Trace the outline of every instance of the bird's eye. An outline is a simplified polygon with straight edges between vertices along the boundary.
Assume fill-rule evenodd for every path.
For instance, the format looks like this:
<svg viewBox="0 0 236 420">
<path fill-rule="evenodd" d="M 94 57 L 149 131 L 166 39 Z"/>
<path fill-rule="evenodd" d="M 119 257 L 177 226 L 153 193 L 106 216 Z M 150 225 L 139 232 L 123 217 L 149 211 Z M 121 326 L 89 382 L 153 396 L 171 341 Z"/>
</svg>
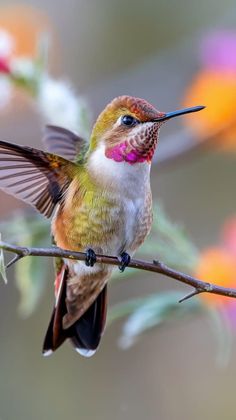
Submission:
<svg viewBox="0 0 236 420">
<path fill-rule="evenodd" d="M 122 115 L 121 122 L 123 125 L 131 127 L 137 124 L 138 124 L 139 121 L 132 116 L 130 115 L 124 115 L 123 117 Z"/>
</svg>

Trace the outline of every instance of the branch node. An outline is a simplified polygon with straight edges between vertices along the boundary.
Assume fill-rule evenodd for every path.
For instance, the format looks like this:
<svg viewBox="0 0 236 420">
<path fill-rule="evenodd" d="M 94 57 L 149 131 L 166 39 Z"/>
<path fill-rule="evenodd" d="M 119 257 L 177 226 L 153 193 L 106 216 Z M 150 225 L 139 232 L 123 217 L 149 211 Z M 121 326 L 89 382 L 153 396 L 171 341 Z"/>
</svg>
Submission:
<svg viewBox="0 0 236 420">
<path fill-rule="evenodd" d="M 201 293 L 205 291 L 198 289 L 196 289 L 190 293 L 186 295 L 178 301 L 180 302 L 178 303 L 181 303 L 195 296 L 196 295 L 200 294 Z"/>
<path fill-rule="evenodd" d="M 6 268 L 8 268 L 24 257 L 26 255 L 22 255 L 18 254 L 11 260 L 10 261 L 6 266 Z"/>
<path fill-rule="evenodd" d="M 30 249 L 28 248 L 22 248 L 21 250 L 21 254 L 23 254 L 19 256 L 24 257 L 31 255 L 30 254 Z"/>
<path fill-rule="evenodd" d="M 153 260 L 153 264 L 158 267 L 162 267 L 163 263 L 162 263 L 158 260 Z"/>
</svg>

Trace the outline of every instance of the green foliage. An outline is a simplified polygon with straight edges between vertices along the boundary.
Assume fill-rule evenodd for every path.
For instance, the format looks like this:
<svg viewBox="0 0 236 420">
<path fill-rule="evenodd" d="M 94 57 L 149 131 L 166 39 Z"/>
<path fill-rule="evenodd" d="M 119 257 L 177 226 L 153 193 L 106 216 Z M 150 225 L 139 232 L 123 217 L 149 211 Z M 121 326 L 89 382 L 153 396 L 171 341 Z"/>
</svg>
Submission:
<svg viewBox="0 0 236 420">
<path fill-rule="evenodd" d="M 229 361 L 232 349 L 233 332 L 228 319 L 223 312 L 210 306 L 205 305 L 201 299 L 196 297 L 179 304 L 179 300 L 183 297 L 183 293 L 179 292 L 168 291 L 139 298 L 133 299 L 119 303 L 110 308 L 108 315 L 108 326 L 121 319 L 127 316 L 127 319 L 122 327 L 122 332 L 119 341 L 121 348 L 126 349 L 134 345 L 141 336 L 153 329 L 167 324 L 167 323 L 179 320 L 188 316 L 192 316 L 198 313 L 205 315 L 208 321 L 212 332 L 215 337 L 216 345 L 216 363 L 221 367 L 226 367 Z"/>
<path fill-rule="evenodd" d="M 178 301 L 183 297 L 183 293 L 168 291 L 144 297 L 145 298 L 134 299 L 114 305 L 110 310 L 108 316 L 108 322 L 109 324 L 125 316 L 129 315 L 122 328 L 122 334 L 119 342 L 122 348 L 127 348 L 133 345 L 141 334 L 149 330 L 162 325 L 166 322 L 172 319 L 178 319 L 189 314 L 193 314 L 197 311 L 202 311 L 203 305 L 201 299 L 191 299 L 182 304 Z"/>
<path fill-rule="evenodd" d="M 2 249 L 0 249 L 0 274 L 5 283 L 6 284 L 7 284 L 7 280 L 5 267 L 4 254 Z M 1 232 L 0 234 L 0 242 L 1 240 Z"/>
<path fill-rule="evenodd" d="M 46 263 L 45 258 L 35 257 L 26 257 L 15 264 L 15 274 L 16 284 L 20 294 L 20 299 L 19 308 L 20 314 L 24 317 L 31 315 L 39 303 L 46 285 L 49 280 L 48 271 L 49 273 L 49 265 Z M 17 213 L 11 221 L 5 222 L 0 225 L 5 237 L 10 238 L 11 242 L 19 245 L 32 246 L 46 246 L 50 244 L 49 236 L 50 232 L 50 224 L 41 217 L 40 216 L 30 212 L 31 213 Z"/>
<path fill-rule="evenodd" d="M 39 303 L 43 294 L 46 284 L 50 281 L 48 273 L 49 273 L 48 266 L 45 262 L 45 258 L 35 257 L 26 257 L 18 262 L 16 265 L 15 272 L 16 284 L 20 293 L 20 297 L 19 310 L 21 316 L 26 317 L 32 314 Z"/>
<path fill-rule="evenodd" d="M 215 337 L 217 350 L 216 357 L 216 361 L 219 367 L 223 367 L 223 368 L 227 366 L 229 362 L 232 350 L 233 340 L 233 334 L 232 325 L 229 324 L 229 319 L 223 311 L 209 306 L 205 306 L 204 309 L 207 315 L 210 325 L 212 331 Z"/>
<path fill-rule="evenodd" d="M 161 205 L 154 203 L 154 219 L 150 238 L 146 241 L 141 249 L 142 253 L 154 259 L 158 259 L 175 268 L 190 271 L 196 266 L 199 254 L 197 249 L 190 239 L 188 238 L 187 233 L 184 228 L 180 225 L 171 221 L 166 214 Z M 152 255 L 154 251 L 156 255 Z"/>
</svg>

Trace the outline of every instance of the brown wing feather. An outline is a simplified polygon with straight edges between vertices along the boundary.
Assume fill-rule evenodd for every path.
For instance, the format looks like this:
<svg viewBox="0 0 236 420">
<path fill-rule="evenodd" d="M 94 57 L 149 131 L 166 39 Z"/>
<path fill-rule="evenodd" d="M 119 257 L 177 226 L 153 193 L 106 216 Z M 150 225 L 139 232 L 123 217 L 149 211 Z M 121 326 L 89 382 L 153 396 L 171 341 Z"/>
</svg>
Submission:
<svg viewBox="0 0 236 420">
<path fill-rule="evenodd" d="M 44 130 L 43 141 L 47 149 L 50 153 L 54 153 L 73 162 L 84 150 L 88 144 L 85 140 L 73 132 L 65 128 L 52 125 L 47 125 Z"/>
<path fill-rule="evenodd" d="M 60 200 L 63 193 L 69 184 L 72 178 L 72 173 L 74 164 L 60 157 L 32 148 L 18 145 L 6 142 L 0 141 L 0 188 L 10 194 L 26 202 L 34 207 L 41 213 L 47 217 L 50 217 L 56 205 Z"/>
</svg>

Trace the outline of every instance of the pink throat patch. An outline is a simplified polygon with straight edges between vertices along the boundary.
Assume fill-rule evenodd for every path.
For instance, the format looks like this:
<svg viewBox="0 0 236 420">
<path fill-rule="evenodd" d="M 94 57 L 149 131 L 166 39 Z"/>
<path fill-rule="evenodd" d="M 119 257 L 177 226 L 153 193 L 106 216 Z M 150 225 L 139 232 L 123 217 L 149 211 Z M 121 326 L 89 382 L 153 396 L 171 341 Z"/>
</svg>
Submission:
<svg viewBox="0 0 236 420">
<path fill-rule="evenodd" d="M 142 153 L 135 149 L 134 148 L 130 150 L 130 146 L 128 152 L 127 149 L 127 145 L 126 143 L 122 143 L 118 145 L 117 145 L 112 148 L 107 149 L 105 152 L 106 157 L 113 160 L 117 162 L 121 162 L 125 161 L 131 164 L 139 163 L 144 162 L 150 162 L 153 155 L 154 151 L 150 150 L 149 153 Z"/>
</svg>

